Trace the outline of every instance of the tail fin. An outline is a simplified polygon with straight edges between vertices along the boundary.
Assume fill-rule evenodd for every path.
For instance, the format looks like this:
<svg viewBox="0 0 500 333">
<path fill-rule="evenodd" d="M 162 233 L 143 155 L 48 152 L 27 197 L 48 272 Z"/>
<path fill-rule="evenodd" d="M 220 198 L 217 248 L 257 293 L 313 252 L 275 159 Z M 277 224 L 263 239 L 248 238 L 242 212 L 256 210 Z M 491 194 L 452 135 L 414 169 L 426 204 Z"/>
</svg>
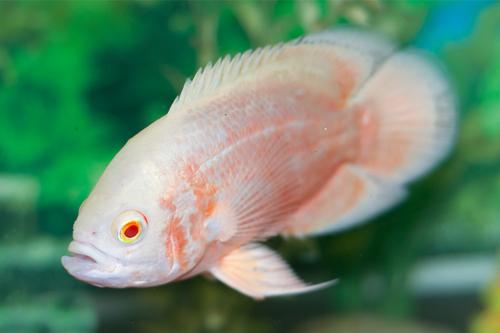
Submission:
<svg viewBox="0 0 500 333">
<path fill-rule="evenodd" d="M 363 166 L 386 179 L 401 183 L 406 183 L 424 174 L 445 156 L 453 141 L 456 124 L 454 99 L 449 90 L 449 85 L 441 71 L 434 65 L 434 61 L 424 53 L 413 50 L 395 53 L 395 46 L 392 42 L 377 34 L 359 29 L 341 28 L 336 30 L 320 32 L 306 37 L 300 42 L 312 44 L 329 44 L 334 48 L 355 50 L 366 56 L 366 61 L 370 63 L 371 71 L 364 84 L 356 92 L 350 103 L 351 107 L 365 112 L 365 129 L 372 132 L 365 141 Z"/>
<path fill-rule="evenodd" d="M 415 51 L 406 51 L 395 54 L 387 59 L 377 71 L 365 84 L 351 102 L 351 107 L 361 110 L 364 114 L 362 120 L 363 131 L 366 133 L 363 148 L 362 166 L 367 170 L 382 178 L 401 184 L 409 182 L 429 171 L 435 164 L 445 157 L 451 146 L 455 135 L 456 123 L 455 103 L 444 76 L 425 55 Z"/>
<path fill-rule="evenodd" d="M 456 113 L 454 100 L 445 77 L 427 56 L 413 50 L 394 53 L 393 45 L 384 39 L 360 30 L 342 29 L 344 30 L 316 34 L 304 39 L 304 43 L 320 43 L 332 45 L 332 50 L 346 49 L 355 50 L 366 55 L 364 64 L 356 63 L 368 69 L 366 78 L 347 102 L 347 107 L 360 114 L 361 158 L 355 162 L 343 166 L 326 182 L 321 191 L 292 217 L 288 228 L 282 234 L 301 235 L 321 234 L 336 232 L 356 225 L 382 212 L 402 200 L 406 194 L 405 185 L 428 171 L 446 156 L 452 145 L 456 129 Z"/>
</svg>

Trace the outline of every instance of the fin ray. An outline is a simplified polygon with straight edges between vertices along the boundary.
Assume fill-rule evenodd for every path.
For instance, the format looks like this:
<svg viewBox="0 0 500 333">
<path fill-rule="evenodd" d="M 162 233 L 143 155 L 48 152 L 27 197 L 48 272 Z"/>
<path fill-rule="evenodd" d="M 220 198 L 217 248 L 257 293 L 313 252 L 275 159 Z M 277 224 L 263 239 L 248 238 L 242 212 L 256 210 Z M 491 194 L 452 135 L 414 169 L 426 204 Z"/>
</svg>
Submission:
<svg viewBox="0 0 500 333">
<path fill-rule="evenodd" d="M 361 109 L 366 115 L 365 132 L 373 131 L 372 135 L 365 135 L 364 154 L 361 164 L 375 174 L 394 182 L 407 183 L 418 178 L 430 170 L 448 154 L 454 140 L 456 129 L 456 109 L 454 97 L 451 93 L 449 85 L 444 76 L 426 54 L 412 50 L 397 53 L 389 58 L 351 101 L 350 106 L 355 109 Z"/>
<path fill-rule="evenodd" d="M 210 64 L 202 68 L 197 72 L 192 80 L 187 80 L 180 94 L 175 100 L 171 106 L 169 113 L 177 112 L 192 103 L 214 93 L 226 85 L 246 74 L 256 70 L 261 66 L 267 64 L 277 57 L 284 44 L 276 44 L 278 45 L 264 47 L 251 51 L 247 51 L 243 53 L 239 53 L 233 57 L 227 56 L 217 61 L 214 65 Z"/>
<path fill-rule="evenodd" d="M 329 45 L 329 57 L 343 59 L 351 67 L 356 68 L 361 72 L 356 74 L 359 81 L 357 85 L 361 86 L 371 73 L 377 68 L 379 64 L 393 52 L 395 45 L 388 40 L 376 34 L 357 28 L 344 28 L 317 33 L 285 43 L 278 44 L 245 51 L 234 56 L 226 56 L 217 60 L 214 65 L 210 63 L 197 71 L 193 79 L 186 80 L 183 89 L 170 107 L 169 114 L 177 113 L 184 109 L 189 109 L 190 105 L 217 92 L 227 86 L 246 76 L 274 63 L 281 63 L 288 60 L 292 57 L 303 56 L 294 53 L 294 49 L 309 45 L 306 58 L 309 59 L 318 54 L 315 45 Z"/>
<path fill-rule="evenodd" d="M 339 232 L 345 229 L 353 227 L 365 221 L 369 218 L 381 213 L 403 200 L 406 195 L 406 190 L 400 185 L 388 182 L 374 175 L 367 172 L 362 168 L 354 165 L 345 165 L 340 168 L 324 187 L 322 191 L 310 202 L 295 214 L 290 222 L 290 228 L 283 234 L 304 235 L 312 235 Z"/>
<path fill-rule="evenodd" d="M 303 293 L 325 288 L 333 284 L 334 280 L 314 285 L 308 285 L 295 275 L 283 259 L 272 250 L 263 245 L 255 243 L 251 243 L 235 250 L 222 259 L 220 263 L 213 268 L 210 271 L 216 278 L 242 293 L 247 295 L 256 299 L 261 299 L 271 296 L 290 295 Z"/>
</svg>

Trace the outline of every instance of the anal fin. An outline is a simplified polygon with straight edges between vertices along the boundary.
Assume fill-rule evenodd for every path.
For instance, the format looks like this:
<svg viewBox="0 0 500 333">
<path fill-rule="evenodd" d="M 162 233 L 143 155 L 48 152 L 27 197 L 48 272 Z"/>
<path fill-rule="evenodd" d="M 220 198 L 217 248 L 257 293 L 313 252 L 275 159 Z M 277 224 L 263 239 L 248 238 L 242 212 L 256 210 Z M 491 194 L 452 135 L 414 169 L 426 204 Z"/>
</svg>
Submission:
<svg viewBox="0 0 500 333">
<path fill-rule="evenodd" d="M 403 186 L 383 179 L 357 166 L 348 164 L 341 167 L 324 186 L 322 190 L 307 204 L 294 214 L 289 222 L 289 226 L 282 234 L 287 235 L 293 235 L 298 236 L 331 233 L 341 231 L 359 224 L 383 212 L 401 201 L 406 195 L 406 190 Z"/>
<path fill-rule="evenodd" d="M 298 278 L 282 258 L 272 250 L 263 245 L 255 243 L 251 243 L 238 248 L 221 259 L 220 263 L 209 271 L 219 280 L 242 293 L 256 299 L 262 299 L 269 296 L 291 295 L 303 293 L 320 289 L 331 285 L 336 281 L 330 281 L 314 285 L 308 285 Z"/>
</svg>

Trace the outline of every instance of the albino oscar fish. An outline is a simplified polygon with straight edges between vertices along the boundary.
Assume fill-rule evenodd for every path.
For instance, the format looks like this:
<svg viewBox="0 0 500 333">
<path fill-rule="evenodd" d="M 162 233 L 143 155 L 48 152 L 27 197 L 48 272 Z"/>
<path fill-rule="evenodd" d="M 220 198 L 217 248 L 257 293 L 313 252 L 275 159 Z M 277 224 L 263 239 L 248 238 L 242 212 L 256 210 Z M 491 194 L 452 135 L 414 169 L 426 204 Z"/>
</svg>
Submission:
<svg viewBox="0 0 500 333">
<path fill-rule="evenodd" d="M 69 250 L 71 255 L 62 257 L 62 265 L 74 277 L 99 287 L 149 287 L 189 278 L 199 274 L 208 274 L 246 295 L 258 299 L 270 296 L 297 294 L 319 289 L 333 283 L 307 284 L 297 277 L 281 257 L 260 242 L 277 235 L 300 237 L 334 233 L 359 224 L 393 206 L 404 198 L 408 184 L 424 174 L 443 159 L 452 146 L 456 125 L 456 113 L 454 99 L 444 75 L 425 54 L 412 50 L 397 51 L 391 42 L 375 34 L 360 30 L 344 28 L 313 34 L 290 42 L 258 49 L 222 59 L 202 69 L 187 83 L 167 114 L 130 139 L 113 159 L 80 209 Z"/>
</svg>

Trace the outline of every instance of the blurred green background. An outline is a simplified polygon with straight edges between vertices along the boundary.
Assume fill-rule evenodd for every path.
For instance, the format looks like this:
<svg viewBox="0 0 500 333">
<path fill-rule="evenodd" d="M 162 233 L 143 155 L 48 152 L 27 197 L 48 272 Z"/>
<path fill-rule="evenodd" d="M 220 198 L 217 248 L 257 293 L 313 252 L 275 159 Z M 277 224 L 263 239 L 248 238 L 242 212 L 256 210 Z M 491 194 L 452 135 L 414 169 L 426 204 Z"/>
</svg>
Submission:
<svg viewBox="0 0 500 333">
<path fill-rule="evenodd" d="M 366 333 L 447 332 L 500 333 L 500 267 L 497 254 L 500 241 L 500 3 L 492 1 L 354 1 L 332 0 L 289 1 L 191 1 L 173 2 L 148 0 L 140 1 L 0 1 L 0 270 L 0 333 L 29 332 L 179 332 L 183 333 L 206 332 L 307 332 Z M 129 137 L 165 113 L 187 77 L 192 76 L 198 67 L 221 56 L 272 43 L 288 40 L 306 33 L 344 24 L 366 26 L 393 37 L 402 44 L 426 49 L 441 59 L 456 90 L 462 116 L 457 146 L 450 158 L 433 173 L 413 185 L 410 198 L 400 206 L 371 223 L 339 235 L 303 240 L 273 240 L 270 244 L 284 254 L 299 274 L 312 282 L 339 276 L 341 283 L 330 289 L 302 296 L 255 302 L 218 283 L 201 278 L 152 289 L 130 290 L 97 289 L 74 280 L 61 268 L 60 257 L 65 253 L 78 208 L 107 163 Z"/>
</svg>

